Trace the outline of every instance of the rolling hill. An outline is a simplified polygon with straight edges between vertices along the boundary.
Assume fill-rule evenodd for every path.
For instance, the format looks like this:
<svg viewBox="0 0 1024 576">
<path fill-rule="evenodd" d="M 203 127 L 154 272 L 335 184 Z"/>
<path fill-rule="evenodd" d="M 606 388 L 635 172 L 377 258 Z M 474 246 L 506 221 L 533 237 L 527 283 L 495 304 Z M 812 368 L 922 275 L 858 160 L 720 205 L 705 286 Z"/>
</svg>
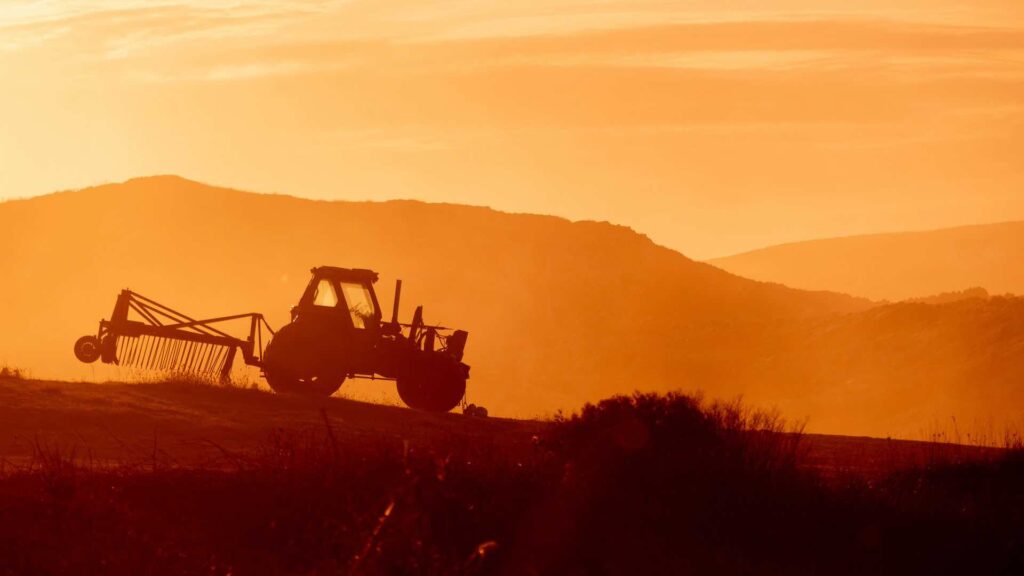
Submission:
<svg viewBox="0 0 1024 576">
<path fill-rule="evenodd" d="M 1024 294 L 1024 221 L 995 224 L 967 226 L 930 231 L 867 235 L 806 241 L 775 246 L 709 261 L 713 265 L 742 276 L 804 289 L 836 291 L 874 299 L 901 300 L 962 291 L 979 286 L 994 294 Z"/>
<path fill-rule="evenodd" d="M 212 187 L 175 177 L 154 177 L 0 204 L 0 270 L 4 271 L 0 362 L 26 367 L 33 376 L 101 380 L 135 377 L 118 368 L 77 363 L 70 345 L 108 315 L 118 290 L 127 287 L 197 317 L 259 310 L 280 327 L 305 285 L 310 267 L 325 264 L 380 270 L 382 307 L 389 309 L 393 279 L 403 278 L 403 319 L 408 319 L 414 305 L 424 303 L 426 320 L 470 330 L 467 360 L 473 367 L 469 398 L 501 416 L 540 416 L 628 390 L 702 389 L 714 396 L 745 395 L 752 403 L 778 406 L 791 417 L 809 416 L 813 431 L 911 435 L 944 418 L 1009 420 L 1020 415 L 1022 359 L 1024 305 L 1016 299 L 971 300 L 936 306 L 921 303 L 878 307 L 866 300 L 832 293 L 803 291 L 742 278 L 657 245 L 628 228 L 600 222 L 572 222 L 555 217 L 503 213 L 485 208 L 413 202 L 323 202 Z M 388 383 L 355 382 L 344 385 L 343 393 L 376 400 L 396 400 Z"/>
</svg>

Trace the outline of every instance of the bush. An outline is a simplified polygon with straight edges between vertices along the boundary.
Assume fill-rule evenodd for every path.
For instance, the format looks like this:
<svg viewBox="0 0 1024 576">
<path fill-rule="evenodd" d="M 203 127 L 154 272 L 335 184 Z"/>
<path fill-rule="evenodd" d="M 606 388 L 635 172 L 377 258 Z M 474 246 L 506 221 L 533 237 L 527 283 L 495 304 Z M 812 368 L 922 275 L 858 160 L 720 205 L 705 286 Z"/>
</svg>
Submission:
<svg viewBox="0 0 1024 576">
<path fill-rule="evenodd" d="M 0 367 L 0 379 L 24 380 L 26 374 L 22 370 L 4 365 L 5 366 Z"/>
</svg>

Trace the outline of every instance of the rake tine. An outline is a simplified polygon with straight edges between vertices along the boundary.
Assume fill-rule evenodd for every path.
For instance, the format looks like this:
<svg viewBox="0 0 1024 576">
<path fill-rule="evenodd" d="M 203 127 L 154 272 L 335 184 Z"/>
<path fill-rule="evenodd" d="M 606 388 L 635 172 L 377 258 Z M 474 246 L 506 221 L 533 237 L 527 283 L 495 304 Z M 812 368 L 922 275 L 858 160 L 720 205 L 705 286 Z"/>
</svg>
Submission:
<svg viewBox="0 0 1024 576">
<path fill-rule="evenodd" d="M 161 370 L 167 371 L 173 358 L 175 343 L 175 340 L 169 340 L 166 353 L 165 353 L 161 367 Z"/>
<path fill-rule="evenodd" d="M 171 354 L 171 344 L 175 341 L 168 339 L 164 339 L 163 351 L 160 356 L 160 366 L 156 369 L 161 370 L 167 370 L 167 359 Z"/>
<path fill-rule="evenodd" d="M 143 367 L 144 365 L 145 352 L 148 345 L 148 336 L 140 336 L 137 350 L 134 362 L 136 367 Z"/>
<path fill-rule="evenodd" d="M 129 338 L 125 338 L 125 361 L 121 364 L 124 366 L 131 366 L 131 350 L 135 343 L 135 338 L 127 337 Z"/>
<path fill-rule="evenodd" d="M 203 362 L 200 369 L 201 373 L 205 375 L 212 357 L 216 351 L 214 345 L 209 345 L 208 349 Z"/>
<path fill-rule="evenodd" d="M 179 341 L 175 341 L 174 346 L 173 356 L 170 364 L 168 368 L 171 370 L 177 370 L 177 367 L 180 361 L 181 349 L 183 345 L 183 341 L 177 340 Z"/>
<path fill-rule="evenodd" d="M 186 370 L 189 374 L 194 373 L 194 367 L 196 363 L 202 348 L 202 344 L 196 343 L 193 347 L 190 356 L 188 365 Z"/>
<path fill-rule="evenodd" d="M 147 367 L 150 369 L 154 369 L 158 365 L 160 356 L 162 352 L 162 338 L 158 337 L 154 337 L 154 342 L 149 359 Z"/>
<path fill-rule="evenodd" d="M 172 371 L 176 367 L 180 353 L 181 341 L 173 341 L 172 351 L 170 357 L 168 361 L 168 365 L 167 369 Z"/>
<path fill-rule="evenodd" d="M 172 345 L 167 364 L 165 369 L 169 370 L 173 370 L 176 365 L 180 343 L 180 341 L 172 341 Z"/>
<path fill-rule="evenodd" d="M 145 353 L 148 343 L 148 337 L 144 335 L 140 336 L 138 349 L 135 360 L 137 367 L 144 367 L 144 363 Z"/>
<path fill-rule="evenodd" d="M 201 343 L 198 347 L 198 350 L 193 363 L 191 367 L 191 371 L 193 374 L 198 376 L 200 373 L 199 371 L 202 364 L 204 355 L 205 355 L 207 346 L 205 343 Z"/>
<path fill-rule="evenodd" d="M 179 347 L 177 358 L 176 357 L 175 371 L 181 371 L 184 363 L 186 353 L 189 346 L 191 342 L 182 342 Z"/>
<path fill-rule="evenodd" d="M 214 368 L 214 372 L 211 377 L 216 377 L 223 373 L 224 365 L 225 365 L 228 352 L 228 347 L 222 347 L 220 356 L 219 356 L 217 364 Z"/>
<path fill-rule="evenodd" d="M 128 366 L 133 366 L 138 345 L 138 337 L 131 337 L 131 350 L 129 351 L 128 360 L 126 364 Z"/>
<path fill-rule="evenodd" d="M 208 378 L 212 375 L 213 367 L 220 353 L 220 346 L 214 346 L 212 350 L 206 366 L 205 372 Z"/>
<path fill-rule="evenodd" d="M 212 378 L 216 377 L 220 372 L 222 367 L 224 355 L 226 354 L 225 347 L 221 346 L 218 348 L 218 352 L 215 361 L 211 367 L 211 371 L 210 376 Z"/>
<path fill-rule="evenodd" d="M 208 359 L 205 367 L 204 374 L 209 378 L 212 374 L 213 367 L 220 352 L 220 346 L 215 345 L 212 349 L 210 355 Z"/>
<path fill-rule="evenodd" d="M 212 369 L 211 378 L 218 376 L 223 370 L 223 367 L 227 352 L 226 347 L 221 347 L 218 356 L 217 361 Z"/>
<path fill-rule="evenodd" d="M 214 351 L 210 346 L 207 352 L 199 369 L 201 375 L 205 376 L 209 365 L 210 359 Z"/>
<path fill-rule="evenodd" d="M 195 342 L 190 341 L 186 344 L 186 348 L 183 356 L 183 360 L 181 368 L 181 372 L 187 372 L 191 361 Z"/>
<path fill-rule="evenodd" d="M 234 346 L 225 347 L 224 356 L 218 371 L 217 377 L 223 380 L 229 377 L 233 362 L 234 357 L 236 350 Z"/>
<path fill-rule="evenodd" d="M 165 343 L 164 338 L 157 337 L 157 344 L 154 356 L 151 360 L 151 368 L 158 370 L 161 364 L 164 353 Z"/>
<path fill-rule="evenodd" d="M 189 372 L 194 375 L 196 372 L 196 368 L 198 364 L 201 360 L 201 357 L 205 347 L 205 344 L 197 343 L 189 366 Z"/>
<path fill-rule="evenodd" d="M 174 368 L 175 372 L 183 372 L 183 365 L 185 361 L 187 352 L 192 342 L 187 341 L 183 341 L 180 345 Z"/>
<path fill-rule="evenodd" d="M 210 374 L 211 379 L 215 377 L 219 373 L 219 369 L 222 363 L 224 354 L 224 346 L 218 347 L 218 352 L 214 363 L 211 365 Z"/>
<path fill-rule="evenodd" d="M 207 351 L 208 346 L 204 343 L 199 346 L 199 349 L 194 362 L 193 361 L 192 370 L 193 374 L 198 375 L 200 374 L 200 369 L 202 365 L 203 359 Z"/>
<path fill-rule="evenodd" d="M 196 347 L 196 343 L 192 342 L 189 342 L 184 353 L 182 366 L 181 368 L 182 372 L 188 372 L 190 364 L 192 361 L 194 355 L 194 351 Z"/>
<path fill-rule="evenodd" d="M 137 340 L 133 352 L 132 366 L 138 367 L 140 358 L 144 347 L 144 337 L 140 336 Z"/>
<path fill-rule="evenodd" d="M 141 359 L 143 355 L 145 347 L 146 340 L 146 336 L 140 336 L 137 343 L 133 358 L 133 366 L 139 367 Z"/>
<path fill-rule="evenodd" d="M 208 377 L 210 370 L 211 366 L 216 357 L 218 351 L 216 346 L 212 346 L 210 351 L 203 366 L 203 375 Z"/>
<path fill-rule="evenodd" d="M 233 346 L 227 346 L 225 350 L 225 355 L 224 360 L 219 372 L 218 376 L 220 383 L 226 383 L 230 381 L 230 374 L 234 357 L 236 353 L 236 348 Z"/>
<path fill-rule="evenodd" d="M 167 357 L 165 363 L 164 370 L 172 370 L 175 364 L 177 352 L 179 341 L 171 340 Z"/>
<path fill-rule="evenodd" d="M 153 358 L 151 357 L 155 354 L 156 338 L 149 336 L 147 344 L 146 352 L 143 358 L 143 368 L 149 369 L 152 363 Z"/>
<path fill-rule="evenodd" d="M 123 337 L 121 342 L 122 348 L 122 353 L 121 357 L 123 366 L 127 366 L 130 365 L 130 354 L 132 342 L 132 338 L 128 337 Z"/>
<path fill-rule="evenodd" d="M 166 354 L 166 348 L 167 340 L 164 338 L 157 338 L 157 348 L 156 353 L 153 360 L 152 367 L 158 370 L 162 363 L 164 355 Z"/>
</svg>

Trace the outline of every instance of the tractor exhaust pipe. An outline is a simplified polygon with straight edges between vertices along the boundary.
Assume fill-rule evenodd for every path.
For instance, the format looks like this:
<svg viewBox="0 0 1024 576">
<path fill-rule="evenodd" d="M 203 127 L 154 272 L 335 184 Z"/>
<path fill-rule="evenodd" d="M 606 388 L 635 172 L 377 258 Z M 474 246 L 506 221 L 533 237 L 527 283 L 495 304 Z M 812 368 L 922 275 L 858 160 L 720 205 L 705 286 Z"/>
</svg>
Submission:
<svg viewBox="0 0 1024 576">
<path fill-rule="evenodd" d="M 402 281 L 401 279 L 396 280 L 394 300 L 393 301 L 393 309 L 391 321 L 392 324 L 397 326 L 399 322 L 399 309 L 401 293 Z"/>
</svg>

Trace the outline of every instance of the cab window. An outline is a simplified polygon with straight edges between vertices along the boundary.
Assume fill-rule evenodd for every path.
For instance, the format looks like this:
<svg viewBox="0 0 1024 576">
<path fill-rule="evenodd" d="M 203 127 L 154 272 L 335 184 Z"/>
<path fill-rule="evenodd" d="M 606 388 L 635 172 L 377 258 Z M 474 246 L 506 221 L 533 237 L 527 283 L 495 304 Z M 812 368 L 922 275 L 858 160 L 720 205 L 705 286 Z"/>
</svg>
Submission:
<svg viewBox="0 0 1024 576">
<path fill-rule="evenodd" d="M 317 285 L 313 298 L 313 303 L 315 306 L 330 307 L 335 307 L 338 302 L 338 295 L 332 283 L 326 279 L 321 279 Z"/>
<path fill-rule="evenodd" d="M 375 317 L 375 310 L 371 294 L 369 288 L 363 284 L 359 283 L 342 281 L 340 285 L 351 316 L 353 327 L 361 329 L 367 327 Z"/>
</svg>

